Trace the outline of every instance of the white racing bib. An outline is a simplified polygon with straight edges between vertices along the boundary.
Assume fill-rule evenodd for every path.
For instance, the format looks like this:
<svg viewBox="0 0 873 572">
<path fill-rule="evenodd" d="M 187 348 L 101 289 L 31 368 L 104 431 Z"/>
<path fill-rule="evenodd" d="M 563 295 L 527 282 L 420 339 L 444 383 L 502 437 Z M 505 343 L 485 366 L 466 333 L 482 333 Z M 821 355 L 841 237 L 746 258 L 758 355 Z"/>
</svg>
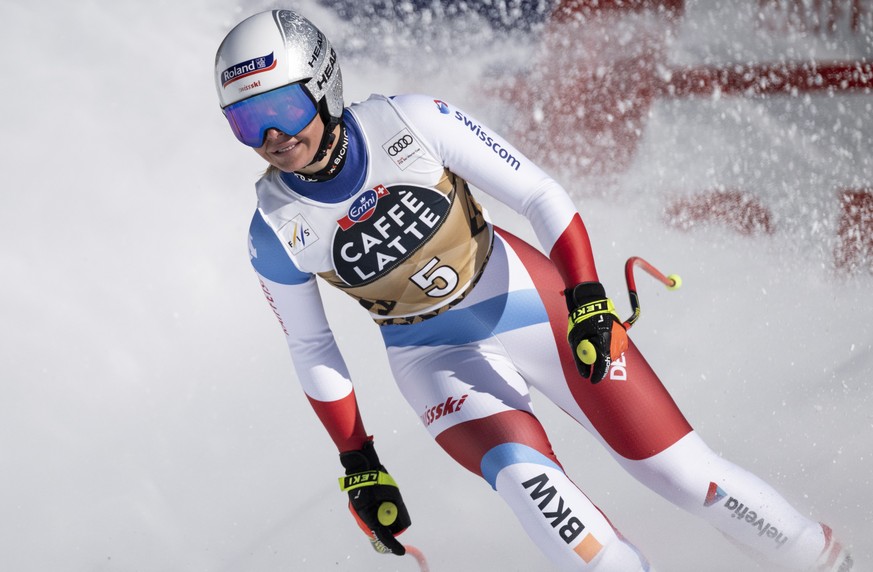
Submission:
<svg viewBox="0 0 873 572">
<path fill-rule="evenodd" d="M 358 153 L 366 153 L 367 173 L 356 182 L 358 188 L 344 192 L 347 198 L 338 202 L 320 202 L 317 191 L 306 196 L 295 191 L 295 182 L 277 173 L 268 174 L 258 184 L 259 207 L 267 223 L 279 237 L 289 256 L 300 270 L 318 275 L 355 298 L 381 323 L 415 322 L 440 312 L 459 301 L 472 286 L 483 268 L 491 248 L 492 231 L 481 208 L 472 196 L 466 182 L 446 169 L 385 99 L 375 97 L 351 108 L 362 137 L 353 137 Z"/>
</svg>

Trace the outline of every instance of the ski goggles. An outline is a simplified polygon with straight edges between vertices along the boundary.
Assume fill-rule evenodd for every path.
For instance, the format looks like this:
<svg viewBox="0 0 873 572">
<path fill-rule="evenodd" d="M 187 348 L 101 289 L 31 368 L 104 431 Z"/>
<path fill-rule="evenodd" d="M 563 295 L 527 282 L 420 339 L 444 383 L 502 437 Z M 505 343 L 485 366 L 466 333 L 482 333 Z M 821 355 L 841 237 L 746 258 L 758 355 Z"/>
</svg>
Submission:
<svg viewBox="0 0 873 572">
<path fill-rule="evenodd" d="M 248 146 L 258 148 L 262 146 L 268 129 L 275 128 L 289 135 L 296 135 L 313 120 L 317 113 L 317 109 L 315 103 L 300 83 L 293 83 L 240 101 L 227 106 L 222 110 L 229 123 L 234 134 L 239 141 Z"/>
</svg>

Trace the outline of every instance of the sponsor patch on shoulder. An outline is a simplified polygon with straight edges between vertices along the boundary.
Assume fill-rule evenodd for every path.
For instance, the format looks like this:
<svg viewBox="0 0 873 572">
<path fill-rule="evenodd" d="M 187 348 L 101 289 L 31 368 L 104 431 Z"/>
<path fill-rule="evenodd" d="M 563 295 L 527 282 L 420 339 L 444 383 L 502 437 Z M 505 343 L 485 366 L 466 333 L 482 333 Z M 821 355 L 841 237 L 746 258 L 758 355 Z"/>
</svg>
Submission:
<svg viewBox="0 0 873 572">
<path fill-rule="evenodd" d="M 416 139 L 411 134 L 408 129 L 403 129 L 398 133 L 391 137 L 387 142 L 382 145 L 383 149 L 397 166 L 402 170 L 404 170 L 424 154 L 424 149 Z"/>
<path fill-rule="evenodd" d="M 288 243 L 293 254 L 297 254 L 319 239 L 314 230 L 302 215 L 297 215 L 287 225 L 289 238 Z"/>
</svg>

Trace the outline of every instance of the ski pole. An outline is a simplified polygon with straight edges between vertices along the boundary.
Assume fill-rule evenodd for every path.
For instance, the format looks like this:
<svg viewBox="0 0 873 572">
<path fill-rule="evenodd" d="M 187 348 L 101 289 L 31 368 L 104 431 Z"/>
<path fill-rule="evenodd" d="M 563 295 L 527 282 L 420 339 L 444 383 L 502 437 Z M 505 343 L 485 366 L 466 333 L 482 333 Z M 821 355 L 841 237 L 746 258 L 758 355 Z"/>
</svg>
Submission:
<svg viewBox="0 0 873 572">
<path fill-rule="evenodd" d="M 422 551 L 415 547 L 409 545 L 405 545 L 406 550 L 408 555 L 412 556 L 417 562 L 419 566 L 420 572 L 429 572 L 429 567 L 426 559 Z"/>
<path fill-rule="evenodd" d="M 408 545 L 404 545 L 407 555 L 412 556 L 416 561 L 421 572 L 429 572 L 429 565 L 422 551 L 414 546 Z M 381 554 L 386 554 L 391 552 L 386 549 L 385 545 L 375 537 L 371 536 L 370 539 L 371 544 L 374 549 Z"/>
<path fill-rule="evenodd" d="M 625 266 L 625 276 L 627 284 L 630 303 L 633 313 L 623 324 L 624 327 L 627 331 L 639 319 L 641 311 L 633 271 L 635 266 L 639 266 L 649 274 L 662 283 L 670 290 L 675 290 L 681 287 L 682 282 L 680 277 L 674 273 L 666 276 L 649 263 L 640 257 L 633 256 L 627 260 Z"/>
</svg>

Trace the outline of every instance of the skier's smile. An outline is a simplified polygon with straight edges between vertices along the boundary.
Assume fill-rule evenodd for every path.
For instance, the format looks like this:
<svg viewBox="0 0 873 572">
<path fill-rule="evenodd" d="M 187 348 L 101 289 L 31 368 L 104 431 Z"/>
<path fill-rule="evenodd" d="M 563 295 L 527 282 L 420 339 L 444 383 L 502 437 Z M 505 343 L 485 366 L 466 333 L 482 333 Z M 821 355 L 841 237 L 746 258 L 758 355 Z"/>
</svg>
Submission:
<svg viewBox="0 0 873 572">
<path fill-rule="evenodd" d="M 284 172 L 304 171 L 305 167 L 310 164 L 316 153 L 325 125 L 317 115 L 305 128 L 295 135 L 289 135 L 274 128 L 268 129 L 263 145 L 254 150 L 270 164 Z"/>
</svg>

